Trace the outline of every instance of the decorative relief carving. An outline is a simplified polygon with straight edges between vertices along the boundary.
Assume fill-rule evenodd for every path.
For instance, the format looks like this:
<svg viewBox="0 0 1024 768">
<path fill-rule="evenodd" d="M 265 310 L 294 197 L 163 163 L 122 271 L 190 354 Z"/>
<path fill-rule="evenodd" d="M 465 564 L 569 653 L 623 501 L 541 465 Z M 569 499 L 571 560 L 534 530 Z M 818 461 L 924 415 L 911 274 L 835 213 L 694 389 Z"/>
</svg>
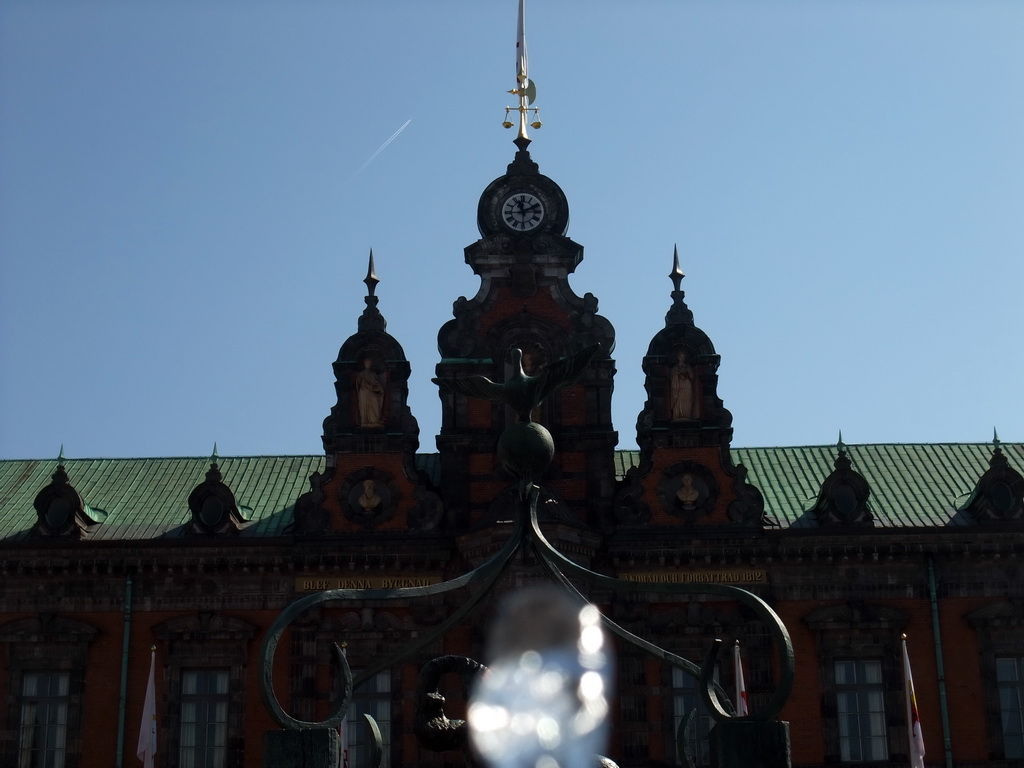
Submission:
<svg viewBox="0 0 1024 768">
<path fill-rule="evenodd" d="M 417 503 L 409 512 L 407 516 L 407 522 L 410 529 L 421 531 L 430 531 L 439 528 L 444 518 L 444 505 L 439 495 L 418 485 L 413 492 L 413 496 Z"/>
<path fill-rule="evenodd" d="M 882 629 L 893 631 L 901 631 L 907 624 L 909 617 L 907 613 L 899 609 L 884 605 L 871 603 L 860 600 L 852 600 L 842 604 L 825 606 L 817 609 L 806 615 L 803 620 L 814 631 L 839 630 L 851 630 L 862 631 Z"/>
<path fill-rule="evenodd" d="M 438 333 L 438 346 L 442 356 L 449 358 L 464 358 L 476 356 L 475 352 L 478 344 L 481 312 L 479 304 L 475 301 L 471 301 L 464 296 L 459 296 L 453 304 L 453 319 L 444 324 Z"/>
<path fill-rule="evenodd" d="M 325 477 L 318 472 L 314 472 L 309 477 L 310 490 L 296 500 L 293 512 L 293 532 L 302 535 L 316 535 L 326 532 L 329 526 L 329 514 L 323 505 L 325 495 L 322 488 Z"/>
<path fill-rule="evenodd" d="M 645 489 L 641 482 L 641 476 L 639 467 L 632 467 L 627 470 L 623 485 L 616 495 L 613 511 L 617 524 L 629 526 L 637 526 L 646 524 L 650 518 L 650 507 L 641 499 Z"/>
<path fill-rule="evenodd" d="M 744 465 L 740 464 L 735 467 L 735 475 L 731 487 L 736 497 L 729 505 L 727 513 L 730 520 L 737 524 L 752 527 L 778 526 L 778 522 L 769 518 L 765 515 L 763 495 L 757 487 L 747 482 L 748 469 Z"/>
</svg>

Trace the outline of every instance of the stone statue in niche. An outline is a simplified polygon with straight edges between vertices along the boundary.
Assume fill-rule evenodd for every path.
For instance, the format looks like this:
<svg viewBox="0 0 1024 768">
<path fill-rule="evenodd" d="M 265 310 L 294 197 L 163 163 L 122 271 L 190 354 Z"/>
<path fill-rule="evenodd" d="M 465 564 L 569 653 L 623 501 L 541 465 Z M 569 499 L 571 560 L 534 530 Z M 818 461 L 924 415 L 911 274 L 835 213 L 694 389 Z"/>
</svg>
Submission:
<svg viewBox="0 0 1024 768">
<path fill-rule="evenodd" d="M 676 361 L 669 371 L 669 411 L 671 421 L 688 421 L 697 419 L 699 415 L 697 399 L 697 385 L 695 372 L 693 368 L 687 361 L 686 351 L 680 350 L 676 354 Z"/>
<path fill-rule="evenodd" d="M 691 524 L 713 512 L 716 506 L 719 492 L 714 474 L 705 466 L 689 461 L 684 461 L 665 470 L 657 485 L 657 496 L 663 510 Z"/>
<path fill-rule="evenodd" d="M 686 472 L 681 477 L 674 499 L 674 507 L 679 512 L 691 512 L 697 509 L 706 500 L 708 492 L 704 482 L 693 474 Z"/>
<path fill-rule="evenodd" d="M 384 388 L 373 368 L 373 359 L 368 356 L 362 359 L 362 369 L 355 375 L 355 386 L 357 397 L 357 413 L 359 426 L 374 428 L 383 426 L 382 411 L 383 413 Z"/>
<path fill-rule="evenodd" d="M 700 492 L 694 484 L 694 476 L 688 473 L 683 475 L 680 486 L 676 493 L 676 497 L 679 503 L 685 508 L 693 508 L 697 503 L 700 496 Z"/>
<path fill-rule="evenodd" d="M 357 502 L 364 514 L 369 515 L 373 515 L 382 502 L 381 496 L 377 493 L 376 484 L 373 479 L 367 478 L 362 483 L 362 494 L 358 497 Z"/>
<path fill-rule="evenodd" d="M 348 475 L 337 492 L 345 517 L 356 524 L 369 528 L 382 524 L 391 519 L 396 510 L 401 493 L 394 481 L 388 473 L 371 467 L 367 467 Z"/>
</svg>

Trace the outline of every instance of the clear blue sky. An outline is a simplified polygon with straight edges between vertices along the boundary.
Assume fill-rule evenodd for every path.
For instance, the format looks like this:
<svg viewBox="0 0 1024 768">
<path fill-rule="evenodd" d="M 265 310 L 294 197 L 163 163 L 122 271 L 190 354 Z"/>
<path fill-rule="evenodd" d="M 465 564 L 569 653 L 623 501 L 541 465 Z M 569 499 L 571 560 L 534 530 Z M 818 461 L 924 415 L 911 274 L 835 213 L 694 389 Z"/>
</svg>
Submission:
<svg viewBox="0 0 1024 768">
<path fill-rule="evenodd" d="M 515 0 L 352 2 L 61 2 L 4 0 L 0 5 L 0 458 L 50 458 L 64 445 L 68 457 L 207 455 L 216 440 L 222 455 L 321 453 L 321 423 L 335 401 L 331 365 L 362 309 L 367 252 L 375 250 L 382 312 L 413 365 L 411 407 L 421 426 L 421 451 L 433 451 L 440 409 L 435 387 L 436 333 L 459 295 L 473 296 L 479 283 L 462 258 L 474 239 L 477 197 L 511 160 L 513 135 L 499 127 L 514 84 Z M 527 0 L 530 65 L 545 126 L 534 135 L 533 158 L 566 190 L 572 213 L 569 234 L 587 250 L 572 282 L 577 293 L 593 292 L 618 333 L 614 418 L 622 447 L 632 447 L 643 399 L 641 360 L 668 307 L 672 248 L 679 245 L 688 303 L 722 357 L 719 392 L 734 416 L 735 446 L 832 444 L 841 428 L 847 442 L 944 442 L 1024 439 L 1024 319 L 1024 1 L 678 1 Z M 409 119 L 407 128 L 368 164 L 375 151 Z"/>
</svg>

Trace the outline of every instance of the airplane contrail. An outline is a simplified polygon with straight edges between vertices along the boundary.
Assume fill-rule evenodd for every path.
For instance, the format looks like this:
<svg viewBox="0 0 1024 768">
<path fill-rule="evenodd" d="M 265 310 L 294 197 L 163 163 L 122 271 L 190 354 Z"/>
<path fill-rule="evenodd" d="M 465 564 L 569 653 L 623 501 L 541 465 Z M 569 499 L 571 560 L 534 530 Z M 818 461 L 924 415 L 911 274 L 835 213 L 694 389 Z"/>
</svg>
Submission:
<svg viewBox="0 0 1024 768">
<path fill-rule="evenodd" d="M 352 176 L 353 180 L 360 173 L 395 140 L 412 121 L 411 117 L 385 141 L 364 163 Z"/>
</svg>

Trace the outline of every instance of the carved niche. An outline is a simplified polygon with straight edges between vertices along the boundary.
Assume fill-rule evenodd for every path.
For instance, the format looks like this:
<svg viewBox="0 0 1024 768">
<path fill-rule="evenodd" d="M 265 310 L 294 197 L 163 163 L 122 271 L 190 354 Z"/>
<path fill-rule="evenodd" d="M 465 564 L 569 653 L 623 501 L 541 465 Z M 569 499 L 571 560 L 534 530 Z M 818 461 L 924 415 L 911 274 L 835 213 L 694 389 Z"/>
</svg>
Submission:
<svg viewBox="0 0 1024 768">
<path fill-rule="evenodd" d="M 338 497 L 346 518 L 366 528 L 372 528 L 391 519 L 397 507 L 401 494 L 397 484 L 390 473 L 371 467 L 367 467 L 348 474 L 339 489 Z"/>
<path fill-rule="evenodd" d="M 714 510 L 719 494 L 718 484 L 713 474 L 707 467 L 692 461 L 683 461 L 670 467 L 664 472 L 658 485 L 657 494 L 663 509 L 671 515 L 681 518 L 688 523 L 692 523 L 709 514 Z"/>
</svg>

